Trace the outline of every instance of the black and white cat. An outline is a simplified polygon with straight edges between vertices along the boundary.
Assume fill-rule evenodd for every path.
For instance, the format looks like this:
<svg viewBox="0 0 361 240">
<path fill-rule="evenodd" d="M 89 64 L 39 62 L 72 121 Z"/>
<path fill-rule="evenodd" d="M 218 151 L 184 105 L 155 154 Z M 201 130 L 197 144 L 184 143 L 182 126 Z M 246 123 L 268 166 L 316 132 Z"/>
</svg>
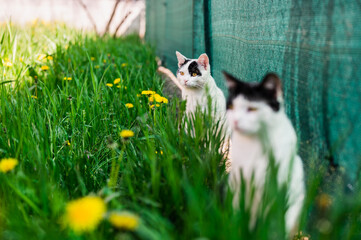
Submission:
<svg viewBox="0 0 361 240">
<path fill-rule="evenodd" d="M 275 160 L 275 164 L 279 166 L 277 178 L 279 185 L 288 182 L 288 201 L 289 207 L 285 215 L 286 229 L 289 233 L 297 228 L 300 215 L 303 205 L 305 192 L 303 166 L 301 159 L 297 154 L 297 137 L 294 129 L 284 110 L 281 81 L 277 75 L 273 73 L 267 74 L 260 83 L 247 83 L 239 80 L 224 71 L 224 74 L 229 92 L 229 96 L 227 102 L 227 118 L 232 131 L 232 143 L 231 156 L 232 162 L 229 181 L 231 189 L 235 192 L 233 204 L 236 209 L 239 200 L 240 178 L 240 171 L 242 171 L 244 180 L 249 183 L 254 173 L 254 182 L 257 188 L 255 198 L 251 204 L 252 219 L 249 227 L 253 229 L 255 222 L 255 215 L 261 199 L 270 156 L 272 153 Z"/>
<path fill-rule="evenodd" d="M 187 100 L 186 107 L 186 114 L 194 113 L 198 105 L 204 112 L 208 106 L 208 100 L 207 96 L 209 95 L 213 103 L 212 107 L 215 112 L 215 117 L 219 120 L 225 120 L 226 110 L 226 102 L 225 97 L 222 91 L 217 86 L 210 72 L 210 65 L 208 56 L 205 54 L 201 54 L 198 59 L 189 59 L 187 58 L 177 51 L 176 53 L 178 61 L 178 65 L 177 78 L 180 83 L 182 87 L 182 96 L 183 100 Z"/>
</svg>

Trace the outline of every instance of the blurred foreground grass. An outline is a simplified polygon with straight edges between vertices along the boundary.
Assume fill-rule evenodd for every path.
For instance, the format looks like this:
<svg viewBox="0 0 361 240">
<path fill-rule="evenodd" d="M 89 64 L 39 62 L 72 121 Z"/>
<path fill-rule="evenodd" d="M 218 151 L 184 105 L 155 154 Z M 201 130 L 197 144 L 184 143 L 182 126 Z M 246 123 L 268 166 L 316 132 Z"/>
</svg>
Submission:
<svg viewBox="0 0 361 240">
<path fill-rule="evenodd" d="M 11 172 L 0 172 L 0 239 L 223 239 L 285 239 L 283 225 L 285 194 L 276 187 L 274 174 L 270 173 L 268 190 L 265 194 L 263 210 L 268 207 L 268 212 L 260 215 L 255 231 L 250 232 L 247 227 L 249 215 L 247 208 L 234 213 L 232 207 L 232 196 L 227 187 L 227 176 L 222 154 L 218 152 L 221 142 L 221 136 L 212 133 L 219 127 L 208 114 L 198 113 L 195 122 L 195 135 L 190 137 L 181 127 L 185 103 L 175 99 L 162 98 L 162 82 L 156 73 L 157 66 L 153 49 L 134 36 L 121 39 L 99 38 L 91 33 L 83 33 L 59 24 L 48 25 L 34 23 L 24 28 L 15 27 L 4 23 L 0 27 L 0 158 L 13 158 L 18 160 L 18 164 Z M 327 167 L 319 160 L 305 159 L 306 165 L 308 195 L 300 228 L 309 239 L 361 239 L 361 193 L 358 182 L 353 184 L 353 192 L 346 194 L 342 177 L 328 176 Z"/>
</svg>

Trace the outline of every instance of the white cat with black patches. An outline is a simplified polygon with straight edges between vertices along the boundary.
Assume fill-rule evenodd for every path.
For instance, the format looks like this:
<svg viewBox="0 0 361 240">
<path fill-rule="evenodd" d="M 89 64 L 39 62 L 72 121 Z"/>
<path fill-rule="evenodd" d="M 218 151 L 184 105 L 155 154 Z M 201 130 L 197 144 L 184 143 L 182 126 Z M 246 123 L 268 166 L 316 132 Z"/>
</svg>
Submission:
<svg viewBox="0 0 361 240">
<path fill-rule="evenodd" d="M 201 54 L 198 59 L 189 59 L 187 58 L 177 51 L 176 53 L 178 61 L 178 65 L 177 78 L 182 86 L 182 96 L 183 100 L 187 100 L 186 107 L 186 112 L 187 114 L 195 112 L 197 106 L 200 106 L 204 112 L 207 108 L 207 92 L 211 98 L 213 105 L 212 107 L 215 112 L 216 117 L 219 119 L 224 119 L 226 111 L 226 102 L 225 97 L 223 93 L 217 86 L 213 78 L 210 73 L 210 68 L 209 59 L 206 54 Z"/>
<path fill-rule="evenodd" d="M 229 74 L 224 72 L 229 92 L 229 96 L 227 102 L 227 118 L 232 131 L 232 148 L 230 153 L 232 162 L 229 179 L 231 188 L 235 193 L 233 201 L 234 208 L 237 208 L 239 199 L 240 179 L 240 171 L 242 171 L 244 180 L 249 183 L 254 173 L 254 182 L 257 188 L 254 201 L 250 204 L 252 215 L 250 228 L 253 228 L 255 223 L 255 215 L 261 199 L 270 155 L 272 154 L 275 160 L 275 164 L 279 166 L 277 178 L 279 185 L 288 182 L 288 200 L 289 207 L 285 215 L 286 229 L 289 234 L 297 228 L 300 215 L 303 205 L 305 192 L 303 166 L 301 159 L 297 154 L 297 137 L 294 129 L 284 110 L 281 81 L 276 74 L 272 73 L 267 74 L 260 83 L 247 83 L 239 80 Z"/>
</svg>

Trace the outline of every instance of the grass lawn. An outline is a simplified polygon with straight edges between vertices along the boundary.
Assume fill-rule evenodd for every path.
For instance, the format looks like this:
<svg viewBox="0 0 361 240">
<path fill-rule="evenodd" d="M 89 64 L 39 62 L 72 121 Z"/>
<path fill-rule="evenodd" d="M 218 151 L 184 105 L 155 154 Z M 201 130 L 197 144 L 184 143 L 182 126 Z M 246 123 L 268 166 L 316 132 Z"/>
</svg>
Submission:
<svg viewBox="0 0 361 240">
<path fill-rule="evenodd" d="M 285 191 L 279 190 L 275 183 L 275 169 L 271 169 L 263 209 L 268 209 L 267 213 L 261 212 L 255 231 L 251 232 L 247 229 L 249 213 L 241 197 L 239 212 L 232 209 L 232 194 L 228 191 L 224 157 L 218 150 L 221 144 L 221 136 L 212 133 L 219 127 L 208 114 L 196 113 L 194 137 L 181 128 L 185 104 L 176 98 L 170 99 L 162 92 L 163 82 L 156 72 L 157 66 L 153 49 L 133 35 L 124 39 L 100 38 L 90 33 L 82 33 L 59 24 L 34 23 L 26 27 L 21 28 L 7 24 L 0 25 L 0 158 L 15 158 L 19 163 L 10 171 L 0 168 L 0 239 L 238 239 L 285 239 L 284 232 Z M 323 177 L 328 174 L 320 160 L 307 160 L 306 169 L 308 194 L 300 227 L 310 239 L 361 239 L 361 193 L 356 182 L 353 193 L 344 194 L 342 177 Z M 124 130 L 131 130 L 134 135 L 126 136 Z M 147 94 L 147 90 L 154 91 L 159 95 Z"/>
</svg>

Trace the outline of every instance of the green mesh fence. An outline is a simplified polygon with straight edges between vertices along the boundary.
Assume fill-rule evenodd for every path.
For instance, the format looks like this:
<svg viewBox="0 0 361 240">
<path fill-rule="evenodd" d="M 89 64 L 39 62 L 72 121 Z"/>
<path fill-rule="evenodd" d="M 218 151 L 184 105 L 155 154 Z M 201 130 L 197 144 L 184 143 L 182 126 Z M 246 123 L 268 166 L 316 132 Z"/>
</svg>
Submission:
<svg viewBox="0 0 361 240">
<path fill-rule="evenodd" d="M 246 81 L 258 81 L 268 71 L 277 72 L 283 80 L 286 110 L 296 128 L 300 143 L 300 152 L 306 163 L 312 157 L 328 160 L 341 165 L 354 177 L 361 162 L 361 17 L 361 1 L 353 0 L 316 0 L 268 0 L 260 1 L 238 0 L 181 0 L 147 0 L 147 40 L 155 45 L 159 56 L 163 59 L 166 66 L 175 72 L 178 67 L 174 51 L 178 50 L 188 57 L 196 57 L 204 51 L 210 56 L 213 75 L 219 87 L 226 91 L 221 71 L 225 70 Z"/>
</svg>

